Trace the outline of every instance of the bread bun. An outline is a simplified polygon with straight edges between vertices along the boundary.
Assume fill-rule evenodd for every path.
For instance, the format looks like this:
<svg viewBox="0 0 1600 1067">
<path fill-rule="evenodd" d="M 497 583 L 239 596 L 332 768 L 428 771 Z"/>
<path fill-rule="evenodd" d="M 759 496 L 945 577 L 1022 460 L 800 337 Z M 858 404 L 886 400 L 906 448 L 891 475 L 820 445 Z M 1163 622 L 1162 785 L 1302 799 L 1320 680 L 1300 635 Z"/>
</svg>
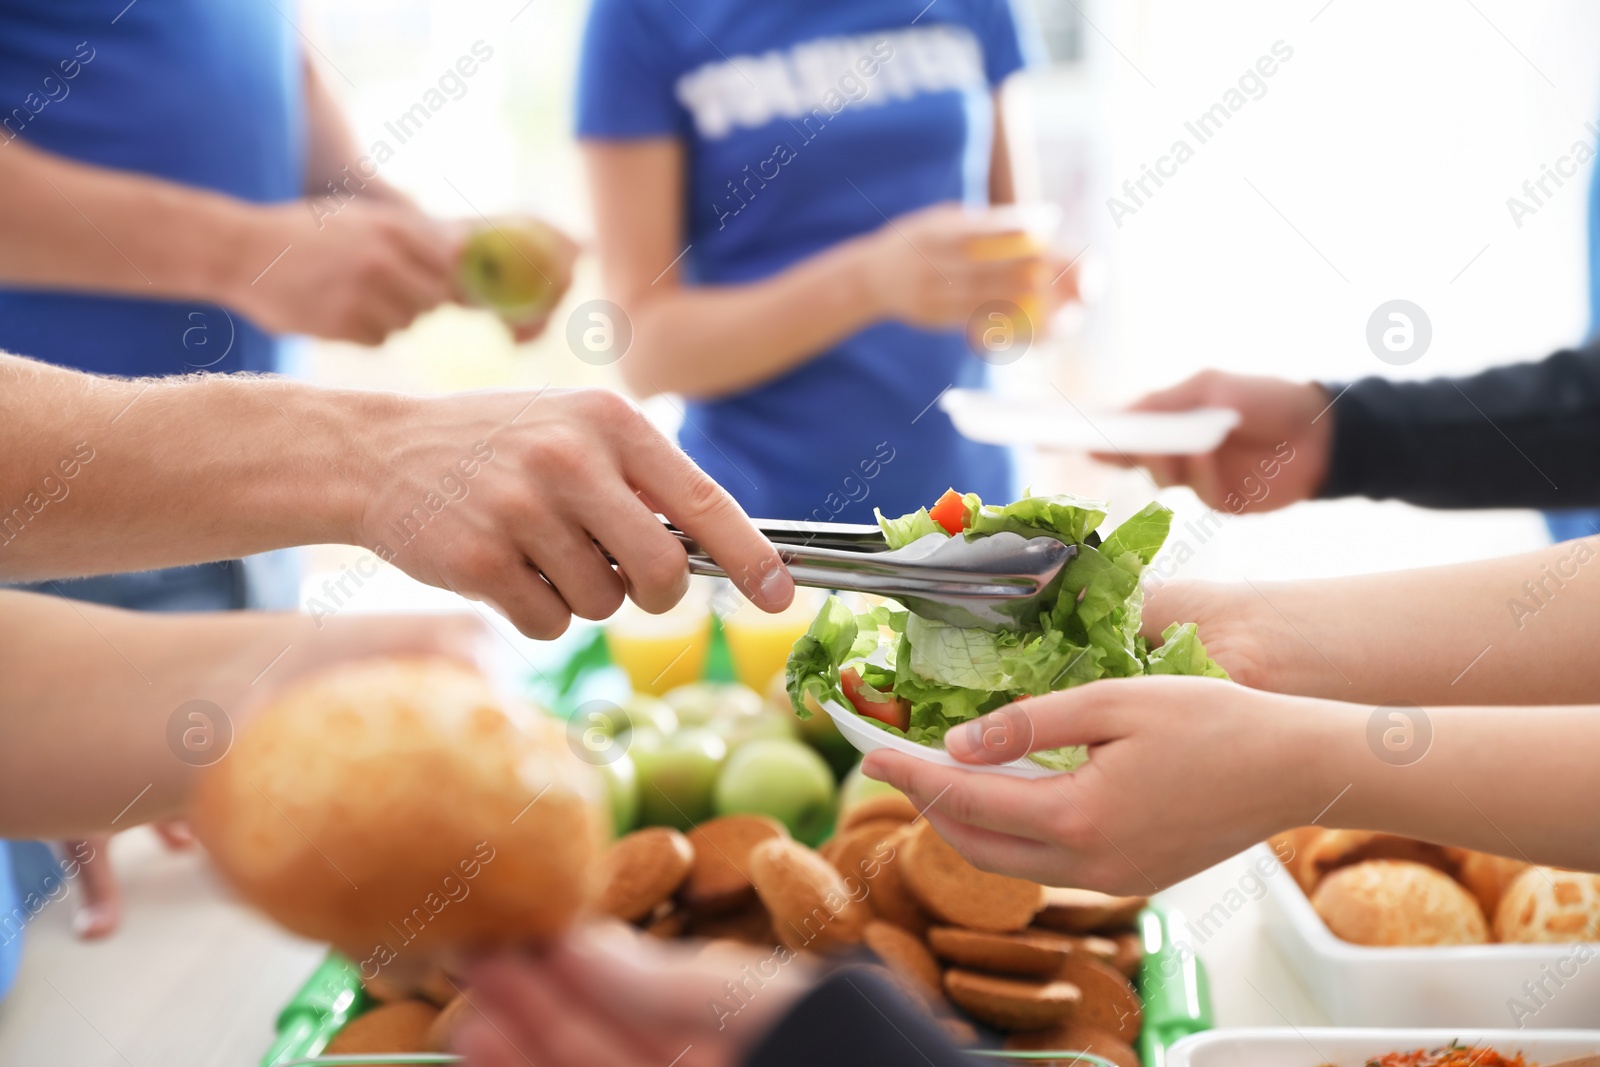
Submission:
<svg viewBox="0 0 1600 1067">
<path fill-rule="evenodd" d="M 525 730 L 512 723 L 507 708 L 479 674 L 450 660 L 372 659 L 312 676 L 283 694 L 242 731 L 229 755 L 202 772 L 191 801 L 189 820 L 223 875 L 243 897 L 296 934 L 333 943 L 357 960 L 364 977 L 403 957 L 402 971 L 452 951 L 549 938 L 567 928 L 586 898 L 591 868 L 605 831 L 600 780 L 568 750 L 560 725 L 544 715 L 529 715 Z"/>
<path fill-rule="evenodd" d="M 1517 876 L 1505 890 L 1495 916 L 1494 929 L 1497 939 L 1506 942 L 1535 943 L 1556 943 L 1600 940 L 1600 875 L 1568 871 L 1549 867 L 1530 867 Z"/>
<path fill-rule="evenodd" d="M 897 861 L 904 864 L 902 871 L 907 886 L 924 909 L 945 924 L 995 932 L 1019 931 L 1025 928 L 1044 904 L 1044 889 L 1036 883 L 980 870 L 963 858 L 927 821 L 912 827 L 898 846 Z"/>
<path fill-rule="evenodd" d="M 852 895 L 841 877 L 819 854 L 787 837 L 775 837 L 757 844 L 749 853 L 749 874 L 762 904 L 768 910 L 779 943 L 794 951 L 809 948 L 824 952 L 858 944 L 872 913 Z"/>
<path fill-rule="evenodd" d="M 1303 842 L 1304 866 L 1297 871 L 1297 880 L 1309 879 L 1312 888 L 1330 873 L 1338 869 L 1373 860 L 1396 860 L 1423 864 L 1454 878 L 1459 868 L 1459 851 L 1435 844 L 1397 835 L 1370 831 L 1346 830 L 1323 830 L 1315 835 L 1307 835 Z"/>
<path fill-rule="evenodd" d="M 1506 889 L 1530 864 L 1522 860 L 1456 848 L 1454 852 L 1458 861 L 1457 879 L 1476 897 L 1486 916 L 1492 918 L 1496 916 L 1500 901 Z"/>
<path fill-rule="evenodd" d="M 325 1055 L 356 1055 L 374 1053 L 418 1053 L 432 1051 L 429 1036 L 431 1028 L 442 1012 L 434 1005 L 418 1000 L 402 1000 L 378 1006 L 354 1018 L 335 1035 L 324 1050 Z"/>
<path fill-rule="evenodd" d="M 1487 924 L 1478 902 L 1461 885 L 1431 866 L 1406 861 L 1374 860 L 1338 869 L 1321 880 L 1310 901 L 1334 935 L 1351 943 L 1375 946 L 1484 944 L 1488 939 Z"/>
</svg>

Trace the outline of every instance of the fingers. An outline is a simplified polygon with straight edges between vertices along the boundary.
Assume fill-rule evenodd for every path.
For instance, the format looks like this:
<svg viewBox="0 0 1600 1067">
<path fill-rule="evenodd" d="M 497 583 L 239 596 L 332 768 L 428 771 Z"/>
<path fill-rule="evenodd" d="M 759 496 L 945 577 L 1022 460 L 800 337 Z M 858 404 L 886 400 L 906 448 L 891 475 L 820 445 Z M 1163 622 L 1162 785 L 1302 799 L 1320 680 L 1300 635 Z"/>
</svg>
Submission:
<svg viewBox="0 0 1600 1067">
<path fill-rule="evenodd" d="M 624 1028 L 597 1014 L 558 982 L 545 963 L 508 958 L 491 959 L 473 971 L 473 996 L 488 1021 L 498 1027 L 504 1039 L 531 1062 L 546 1067 L 590 1067 L 599 1063 L 616 1067 L 659 1067 L 635 1041 L 629 1039 Z"/>
<path fill-rule="evenodd" d="M 72 925 L 75 935 L 86 941 L 108 936 L 119 926 L 122 915 L 122 898 L 109 855 L 109 835 L 98 835 L 83 841 L 70 841 L 65 843 L 68 855 L 77 856 L 88 850 L 91 858 L 80 862 L 80 885 L 84 894 L 83 901 L 73 914 Z"/>
<path fill-rule="evenodd" d="M 444 586 L 469 599 L 481 600 L 512 622 L 523 635 L 538 640 L 553 640 L 565 632 L 571 622 L 571 610 L 565 601 L 526 559 L 518 555 L 497 563 L 487 570 L 475 571 L 471 586 L 458 587 L 446 581 Z"/>
<path fill-rule="evenodd" d="M 1044 883 L 1054 883 L 1061 880 L 1062 850 L 1042 842 L 966 825 L 949 818 L 937 811 L 937 806 L 927 814 L 936 831 L 971 863 L 980 869 Z"/>
<path fill-rule="evenodd" d="M 691 536 L 731 578 L 742 594 L 765 611 L 778 612 L 793 601 L 794 583 L 773 545 L 754 527 L 731 496 L 666 439 L 648 427 L 648 432 L 623 445 L 625 472 L 631 485 L 649 488 L 652 499 L 677 527 Z"/>
<path fill-rule="evenodd" d="M 605 620 L 621 605 L 624 595 L 623 581 L 609 566 L 587 532 L 564 516 L 551 516 L 551 521 L 541 522 L 537 528 L 519 531 L 520 545 L 525 553 L 575 615 L 592 620 Z"/>
<path fill-rule="evenodd" d="M 677 603 L 687 591 L 689 576 L 685 549 L 665 528 L 658 517 L 624 484 L 609 485 L 591 497 L 583 517 L 589 529 L 617 562 L 621 573 L 626 580 L 628 594 L 644 611 L 663 613 Z"/>
<path fill-rule="evenodd" d="M 168 849 L 174 851 L 182 851 L 190 848 L 197 842 L 187 821 L 175 819 L 153 823 L 152 827 Z"/>
<path fill-rule="evenodd" d="M 1094 745 L 1117 739 L 1123 734 L 1117 704 L 1127 680 L 1107 678 L 1092 686 L 1082 686 L 1019 701 L 949 730 L 945 740 L 946 749 L 957 761 L 995 765 L 1014 761 L 1034 751 L 1073 745 Z"/>
<path fill-rule="evenodd" d="M 889 783 L 907 795 L 925 816 L 936 810 L 941 816 L 967 825 L 1040 841 L 1050 840 L 1051 816 L 1055 808 L 1047 780 L 1033 780 L 949 768 L 894 751 L 880 749 L 868 754 L 861 765 L 865 776 Z"/>
</svg>

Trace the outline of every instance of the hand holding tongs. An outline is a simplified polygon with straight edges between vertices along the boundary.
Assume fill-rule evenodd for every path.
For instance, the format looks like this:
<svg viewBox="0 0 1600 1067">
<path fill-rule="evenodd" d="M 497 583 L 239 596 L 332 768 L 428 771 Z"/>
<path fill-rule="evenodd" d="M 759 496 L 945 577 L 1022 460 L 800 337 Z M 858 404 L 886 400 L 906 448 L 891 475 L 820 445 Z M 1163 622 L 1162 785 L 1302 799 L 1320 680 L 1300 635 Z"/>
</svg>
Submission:
<svg viewBox="0 0 1600 1067">
<path fill-rule="evenodd" d="M 775 545 L 797 585 L 874 594 L 893 598 L 918 615 L 956 625 L 991 630 L 1015 629 L 1031 624 L 1057 594 L 1063 569 L 1077 554 L 1077 547 L 1048 536 L 1028 537 L 1006 531 L 974 539 L 931 534 L 897 550 L 889 551 L 878 526 L 775 520 L 753 520 Z M 727 577 L 726 572 L 706 555 L 692 538 L 668 524 L 668 529 L 686 546 L 691 573 Z"/>
</svg>

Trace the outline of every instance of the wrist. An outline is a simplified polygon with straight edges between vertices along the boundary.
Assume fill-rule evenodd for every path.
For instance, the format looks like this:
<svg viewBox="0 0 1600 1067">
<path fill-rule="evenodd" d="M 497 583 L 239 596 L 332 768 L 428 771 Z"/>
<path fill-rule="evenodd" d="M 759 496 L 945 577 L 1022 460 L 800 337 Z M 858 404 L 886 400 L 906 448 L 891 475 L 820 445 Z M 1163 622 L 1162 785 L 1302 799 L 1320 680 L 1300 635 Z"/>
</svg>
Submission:
<svg viewBox="0 0 1600 1067">
<path fill-rule="evenodd" d="M 196 258 L 198 282 L 212 301 L 249 312 L 253 304 L 254 284 L 285 250 L 281 213 L 287 208 L 299 205 L 260 205 L 236 201 L 224 201 L 217 205 L 208 225 L 207 254 Z"/>
<path fill-rule="evenodd" d="M 253 382 L 277 411 L 273 417 L 282 428 L 285 451 L 299 459 L 282 465 L 288 475 L 283 506 L 299 527 L 295 543 L 346 544 L 371 548 L 364 533 L 366 507 L 383 484 L 390 466 L 385 457 L 405 406 L 415 401 L 407 397 L 366 391 L 325 389 L 287 381 Z"/>
<path fill-rule="evenodd" d="M 855 300 L 858 319 L 862 325 L 899 317 L 899 310 L 893 297 L 894 272 L 884 263 L 883 244 L 888 227 L 882 227 L 837 246 L 836 253 L 842 258 L 842 268 L 838 272 L 851 299 Z"/>
</svg>

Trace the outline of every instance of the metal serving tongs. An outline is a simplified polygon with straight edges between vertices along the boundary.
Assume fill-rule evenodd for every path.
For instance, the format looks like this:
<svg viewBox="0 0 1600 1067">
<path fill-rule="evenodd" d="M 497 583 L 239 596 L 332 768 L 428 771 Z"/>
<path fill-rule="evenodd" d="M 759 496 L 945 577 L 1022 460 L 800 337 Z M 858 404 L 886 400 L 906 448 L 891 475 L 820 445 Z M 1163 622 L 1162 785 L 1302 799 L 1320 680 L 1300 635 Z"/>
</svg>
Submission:
<svg viewBox="0 0 1600 1067">
<path fill-rule="evenodd" d="M 960 626 L 996 631 L 1029 627 L 1057 594 L 1063 569 L 1077 554 L 1077 547 L 1047 536 L 1027 537 L 1006 531 L 975 539 L 929 534 L 897 550 L 889 550 L 877 526 L 763 520 L 753 520 L 779 550 L 782 559 L 797 585 L 873 594 L 893 598 L 918 615 Z M 668 529 L 686 546 L 692 573 L 729 577 L 688 535 L 668 524 Z"/>
</svg>

